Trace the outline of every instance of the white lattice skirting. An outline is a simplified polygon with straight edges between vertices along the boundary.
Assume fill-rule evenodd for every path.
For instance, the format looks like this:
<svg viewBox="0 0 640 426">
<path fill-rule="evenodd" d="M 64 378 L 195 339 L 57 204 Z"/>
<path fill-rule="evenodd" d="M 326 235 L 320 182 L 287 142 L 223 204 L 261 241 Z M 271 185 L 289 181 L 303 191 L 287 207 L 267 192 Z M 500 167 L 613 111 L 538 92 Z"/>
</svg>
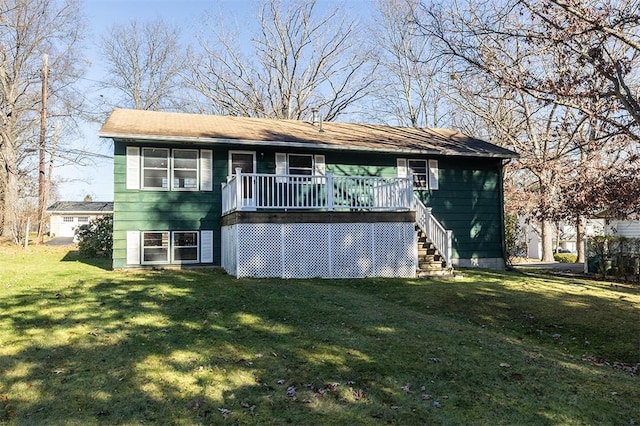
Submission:
<svg viewBox="0 0 640 426">
<path fill-rule="evenodd" d="M 279 224 L 270 223 L 250 224 L 236 224 L 222 227 L 222 266 L 228 273 L 238 277 L 326 278 L 403 277 L 415 277 L 417 264 L 417 244 L 414 224 L 407 222 L 375 223 L 301 223 Z"/>
</svg>

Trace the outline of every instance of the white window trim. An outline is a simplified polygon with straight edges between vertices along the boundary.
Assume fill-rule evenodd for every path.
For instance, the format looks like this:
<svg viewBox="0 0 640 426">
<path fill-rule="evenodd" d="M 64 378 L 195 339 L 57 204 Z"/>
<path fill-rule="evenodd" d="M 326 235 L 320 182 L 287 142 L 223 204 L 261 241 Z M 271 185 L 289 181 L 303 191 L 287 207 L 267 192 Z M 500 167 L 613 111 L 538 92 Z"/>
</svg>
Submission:
<svg viewBox="0 0 640 426">
<path fill-rule="evenodd" d="M 228 176 L 232 176 L 235 175 L 235 170 L 232 170 L 232 154 L 247 154 L 252 155 L 253 159 L 253 169 L 254 173 L 257 172 L 257 166 L 256 151 L 231 150 L 228 153 L 228 169 L 229 171 Z"/>
<path fill-rule="evenodd" d="M 171 231 L 145 230 L 143 231 L 127 231 L 127 245 L 126 249 L 127 257 L 127 264 L 134 265 L 157 265 L 213 263 L 214 251 L 213 230 L 177 230 Z M 147 233 L 168 233 L 167 260 L 157 261 L 144 261 L 144 235 Z M 177 233 L 197 233 L 197 260 L 176 260 L 174 251 L 176 247 L 174 244 L 174 235 Z M 149 246 L 150 249 L 158 246 Z M 180 246 L 183 247 L 192 247 L 190 246 Z"/>
<path fill-rule="evenodd" d="M 171 264 L 189 264 L 200 263 L 201 249 L 200 251 L 201 241 L 201 236 L 199 231 L 193 230 L 187 230 L 183 231 L 171 231 L 171 238 L 169 243 L 170 247 L 171 255 Z M 175 234 L 179 234 L 182 233 L 195 233 L 197 236 L 197 243 L 195 247 L 196 249 L 197 255 L 195 260 L 175 260 L 175 248 L 180 247 L 189 248 L 194 246 L 176 246 L 174 243 L 174 238 Z"/>
<path fill-rule="evenodd" d="M 290 174 L 290 165 L 289 158 L 291 155 L 304 156 L 310 156 L 312 159 L 312 176 L 326 176 L 326 164 L 325 155 L 321 154 L 315 154 L 283 153 L 279 152 L 275 153 L 276 167 L 275 172 L 277 175 Z M 283 178 L 279 178 L 279 182 L 284 182 Z M 315 183 L 321 183 L 320 181 Z"/>
<path fill-rule="evenodd" d="M 196 149 L 184 149 L 176 148 L 171 150 L 170 156 L 171 156 L 170 162 L 171 164 L 170 176 L 171 180 L 171 191 L 185 191 L 187 192 L 200 191 L 201 184 L 200 173 L 200 161 L 201 156 L 200 154 L 200 150 Z M 174 186 L 175 178 L 175 173 L 176 169 L 175 164 L 175 151 L 192 152 L 196 152 L 196 166 L 195 170 L 196 174 L 196 188 L 182 188 Z M 195 169 L 184 169 L 180 168 L 179 170 L 187 170 L 191 171 Z"/>
<path fill-rule="evenodd" d="M 416 181 L 415 179 L 416 173 L 413 174 L 414 180 L 413 185 L 414 189 L 419 190 L 429 190 L 429 178 L 428 161 L 427 159 L 407 158 L 407 170 L 408 172 L 412 170 L 410 164 L 412 162 L 417 162 L 424 163 L 424 186 L 420 186 L 416 185 Z"/>
<path fill-rule="evenodd" d="M 171 240 L 172 236 L 170 231 L 146 230 L 144 231 L 140 231 L 140 258 L 141 264 L 146 265 L 150 265 L 169 264 L 171 256 Z M 144 258 L 145 249 L 144 240 L 144 235 L 147 233 L 168 233 L 167 259 L 162 261 L 145 261 Z M 149 246 L 149 248 L 159 247 L 157 246 Z"/>
<path fill-rule="evenodd" d="M 420 191 L 433 191 L 439 189 L 439 179 L 438 172 L 439 174 L 438 160 L 432 159 L 408 158 L 397 158 L 397 173 L 398 177 L 407 177 L 410 171 L 409 166 L 409 160 L 414 161 L 424 161 L 426 164 L 426 186 L 420 187 L 414 185 L 414 189 Z"/>
<path fill-rule="evenodd" d="M 126 168 L 125 189 L 130 190 L 163 191 L 209 192 L 213 190 L 213 150 L 206 149 L 184 148 L 167 148 L 154 146 L 138 147 L 127 146 L 126 149 Z M 164 150 L 168 151 L 167 177 L 168 185 L 166 188 L 158 187 L 144 187 L 144 151 L 151 149 Z M 175 151 L 190 151 L 196 153 L 196 188 L 182 188 L 174 186 L 175 170 L 195 170 L 193 169 L 176 169 L 175 164 Z M 255 154 L 254 156 L 254 168 L 255 166 Z"/>
<path fill-rule="evenodd" d="M 171 177 L 171 173 L 172 153 L 171 149 L 167 148 L 151 147 L 143 147 L 141 149 L 140 162 L 141 160 L 140 175 L 140 179 L 141 183 L 140 188 L 146 191 L 171 191 L 172 182 L 170 181 Z M 144 183 L 145 181 L 145 170 L 147 169 L 144 165 L 144 160 L 145 156 L 144 154 L 145 150 L 166 150 L 168 155 L 167 158 L 167 166 L 166 170 L 167 186 L 166 188 L 160 187 L 146 187 Z M 150 169 L 159 170 L 163 170 L 158 168 L 148 168 Z"/>
<path fill-rule="evenodd" d="M 291 172 L 291 158 L 292 156 L 297 157 L 307 157 L 311 159 L 310 175 L 309 176 L 313 175 L 315 170 L 315 165 L 314 156 L 311 154 L 303 154 L 291 153 L 287 153 L 287 162 L 286 166 L 287 174 L 294 174 L 292 173 Z"/>
</svg>

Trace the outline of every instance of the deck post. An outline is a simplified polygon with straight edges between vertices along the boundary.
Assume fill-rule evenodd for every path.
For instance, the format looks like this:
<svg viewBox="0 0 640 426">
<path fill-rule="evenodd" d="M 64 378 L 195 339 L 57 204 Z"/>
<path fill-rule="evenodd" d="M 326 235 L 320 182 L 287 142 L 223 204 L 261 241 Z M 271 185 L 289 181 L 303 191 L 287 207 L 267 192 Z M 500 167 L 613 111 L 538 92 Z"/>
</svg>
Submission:
<svg viewBox="0 0 640 426">
<path fill-rule="evenodd" d="M 407 186 L 406 188 L 406 192 L 407 208 L 410 210 L 416 210 L 414 193 L 413 190 L 413 179 L 414 181 L 413 174 L 409 172 L 406 177 Z"/>
<path fill-rule="evenodd" d="M 243 199 L 244 199 L 243 192 L 242 172 L 242 168 L 235 168 L 236 174 L 236 207 L 238 211 L 244 210 Z"/>
<path fill-rule="evenodd" d="M 333 181 L 333 174 L 331 173 L 327 173 L 326 176 L 326 193 L 327 201 L 326 199 L 327 206 L 327 210 L 329 211 L 333 211 L 334 209 L 334 204 Z"/>
<path fill-rule="evenodd" d="M 447 247 L 446 260 L 447 268 L 451 268 L 452 264 L 451 262 L 452 250 L 452 231 L 447 229 L 446 234 L 446 239 L 447 237 L 446 246 Z"/>
<path fill-rule="evenodd" d="M 425 231 L 427 235 L 427 236 L 431 236 L 431 220 L 432 216 L 431 213 L 432 209 L 431 207 L 427 207 L 425 208 L 426 216 L 427 216 L 425 221 L 427 230 L 426 228 Z"/>
</svg>

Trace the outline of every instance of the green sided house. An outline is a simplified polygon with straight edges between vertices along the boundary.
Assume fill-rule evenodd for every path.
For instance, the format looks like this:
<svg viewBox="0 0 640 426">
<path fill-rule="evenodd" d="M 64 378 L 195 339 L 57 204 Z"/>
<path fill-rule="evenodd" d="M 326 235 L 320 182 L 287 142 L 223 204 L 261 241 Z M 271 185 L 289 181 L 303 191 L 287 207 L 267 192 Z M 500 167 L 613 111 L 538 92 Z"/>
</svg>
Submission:
<svg viewBox="0 0 640 426">
<path fill-rule="evenodd" d="M 516 153 L 451 130 L 408 128 L 344 123 L 291 121 L 115 109 L 98 134 L 114 141 L 114 268 L 179 265 L 218 265 L 234 276 L 313 278 L 386 276 L 413 277 L 422 270 L 437 270 L 454 266 L 504 268 L 504 246 L 502 172 L 504 161 L 516 157 Z"/>
</svg>

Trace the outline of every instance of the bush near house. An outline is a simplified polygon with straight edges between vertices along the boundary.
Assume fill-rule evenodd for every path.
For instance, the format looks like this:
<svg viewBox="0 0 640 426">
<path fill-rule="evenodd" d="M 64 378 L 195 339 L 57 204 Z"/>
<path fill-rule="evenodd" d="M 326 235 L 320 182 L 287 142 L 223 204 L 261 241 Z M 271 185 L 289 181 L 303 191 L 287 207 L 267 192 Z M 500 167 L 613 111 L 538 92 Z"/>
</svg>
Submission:
<svg viewBox="0 0 640 426">
<path fill-rule="evenodd" d="M 80 254 L 86 257 L 102 257 L 109 258 L 112 256 L 113 244 L 113 223 L 112 216 L 105 216 L 92 220 L 89 224 L 80 226 L 76 231 L 76 236 L 78 240 L 78 245 Z"/>
<path fill-rule="evenodd" d="M 565 263 L 574 263 L 577 261 L 577 257 L 575 254 L 569 253 L 558 253 L 554 254 L 554 260 L 558 262 Z"/>
<path fill-rule="evenodd" d="M 615 236 L 597 236 L 588 240 L 587 249 L 589 272 L 594 272 L 602 276 L 610 276 L 625 280 L 640 280 L 640 238 L 631 238 Z"/>
<path fill-rule="evenodd" d="M 523 233 L 522 228 L 518 222 L 518 216 L 515 214 L 505 214 L 505 241 L 507 256 L 507 262 L 512 265 L 514 260 L 515 259 L 527 256 L 527 250 L 526 243 L 520 238 Z"/>
</svg>

